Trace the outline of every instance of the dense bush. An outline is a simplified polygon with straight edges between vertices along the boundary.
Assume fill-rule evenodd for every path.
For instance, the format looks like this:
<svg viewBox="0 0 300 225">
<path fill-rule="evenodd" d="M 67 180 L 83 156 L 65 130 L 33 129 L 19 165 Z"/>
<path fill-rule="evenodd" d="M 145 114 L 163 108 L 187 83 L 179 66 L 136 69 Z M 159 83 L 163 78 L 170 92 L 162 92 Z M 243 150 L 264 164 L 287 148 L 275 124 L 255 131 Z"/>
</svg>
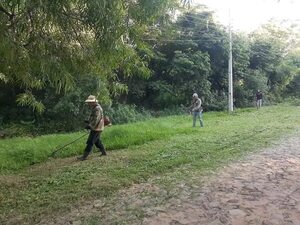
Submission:
<svg viewBox="0 0 300 225">
<path fill-rule="evenodd" d="M 185 105 L 181 105 L 177 107 L 174 106 L 170 108 L 166 108 L 161 110 L 151 111 L 151 115 L 154 117 L 168 116 L 175 115 L 182 115 L 188 113 L 189 113 L 189 107 L 183 106 Z"/>
<path fill-rule="evenodd" d="M 300 98 L 292 97 L 288 97 L 290 98 L 285 99 L 287 103 L 288 103 L 294 106 L 300 106 Z"/>
<path fill-rule="evenodd" d="M 290 95 L 300 98 L 300 69 L 298 73 L 296 76 L 295 76 L 291 82 L 287 87 L 286 95 Z"/>
<path fill-rule="evenodd" d="M 225 95 L 225 93 L 219 94 L 216 92 L 214 93 L 213 93 L 211 97 L 210 102 L 203 101 L 203 107 L 204 111 L 222 111 L 227 109 L 228 107 L 228 96 Z"/>
<path fill-rule="evenodd" d="M 130 105 L 118 104 L 114 107 L 113 107 L 106 109 L 104 113 L 111 118 L 112 123 L 115 124 L 124 124 L 124 123 L 140 121 L 151 117 L 151 116 L 150 112 L 149 112 L 144 109 L 143 108 L 139 109 L 134 105 Z"/>
</svg>

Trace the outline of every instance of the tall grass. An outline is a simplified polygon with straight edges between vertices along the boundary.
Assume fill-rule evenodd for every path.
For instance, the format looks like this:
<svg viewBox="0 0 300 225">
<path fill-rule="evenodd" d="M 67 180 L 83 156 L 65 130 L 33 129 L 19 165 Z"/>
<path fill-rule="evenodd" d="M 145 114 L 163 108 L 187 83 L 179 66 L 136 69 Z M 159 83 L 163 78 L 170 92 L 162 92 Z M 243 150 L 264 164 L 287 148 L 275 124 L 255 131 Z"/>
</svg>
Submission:
<svg viewBox="0 0 300 225">
<path fill-rule="evenodd" d="M 86 139 L 88 135 L 87 131 L 86 131 L 67 134 L 58 134 L 46 135 L 33 138 L 25 137 L 0 140 L 0 171 L 7 170 L 17 170 L 27 166 L 46 161 L 51 155 L 51 153 L 78 138 L 86 133 L 86 136 L 58 151 L 55 157 L 60 157 L 62 158 L 77 155 L 82 153 L 84 148 Z M 192 129 L 186 129 L 188 126 L 186 122 L 190 119 L 186 116 L 171 116 L 159 119 L 150 119 L 146 121 L 122 125 L 118 125 L 107 128 L 102 135 L 103 142 L 107 150 L 113 150 L 125 148 L 130 146 L 143 144 L 149 141 L 165 139 L 177 134 L 191 133 Z"/>
</svg>

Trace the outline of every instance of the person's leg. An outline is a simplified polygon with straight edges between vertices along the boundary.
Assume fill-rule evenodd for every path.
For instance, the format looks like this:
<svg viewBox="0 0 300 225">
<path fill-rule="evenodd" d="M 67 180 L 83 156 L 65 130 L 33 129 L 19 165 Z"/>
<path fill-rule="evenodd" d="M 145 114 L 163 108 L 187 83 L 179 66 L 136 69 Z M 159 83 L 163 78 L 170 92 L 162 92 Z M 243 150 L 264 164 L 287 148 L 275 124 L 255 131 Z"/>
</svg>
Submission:
<svg viewBox="0 0 300 225">
<path fill-rule="evenodd" d="M 200 126 L 203 127 L 204 126 L 203 121 L 203 115 L 201 111 L 199 114 Z"/>
<path fill-rule="evenodd" d="M 102 154 L 100 155 L 107 155 L 105 149 L 105 148 L 101 140 L 101 138 L 100 133 L 98 137 L 98 138 L 95 143 L 96 146 Z"/>
<path fill-rule="evenodd" d="M 93 140 L 95 135 L 96 134 L 92 131 L 91 130 L 87 140 L 86 145 L 86 147 L 84 151 L 83 156 L 82 156 L 77 159 L 81 160 L 85 160 L 88 156 L 92 150 L 93 144 Z"/>
<path fill-rule="evenodd" d="M 92 150 L 93 145 L 91 145 L 87 144 L 83 154 L 84 155 L 78 158 L 79 160 L 83 160 L 87 159 L 88 156 Z"/>
<path fill-rule="evenodd" d="M 200 122 L 200 113 L 201 112 L 197 112 L 196 120 L 198 120 L 198 118 Z"/>
<path fill-rule="evenodd" d="M 259 107 L 262 107 L 262 99 L 260 99 L 259 102 Z"/>
<path fill-rule="evenodd" d="M 193 112 L 193 127 L 197 126 L 196 125 L 197 113 L 197 112 Z"/>
</svg>

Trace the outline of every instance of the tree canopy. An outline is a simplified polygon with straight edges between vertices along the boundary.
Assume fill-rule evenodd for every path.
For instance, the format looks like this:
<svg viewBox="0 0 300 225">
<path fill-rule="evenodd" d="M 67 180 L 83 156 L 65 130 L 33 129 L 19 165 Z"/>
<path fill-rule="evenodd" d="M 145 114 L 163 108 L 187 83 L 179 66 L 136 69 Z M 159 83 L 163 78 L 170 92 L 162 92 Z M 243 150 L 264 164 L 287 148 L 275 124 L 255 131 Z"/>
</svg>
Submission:
<svg viewBox="0 0 300 225">
<path fill-rule="evenodd" d="M 34 93 L 47 87 L 52 87 L 58 93 L 74 90 L 78 76 L 85 76 L 89 74 L 94 74 L 101 76 L 101 81 L 105 83 L 108 77 L 114 82 L 112 86 L 103 85 L 111 91 L 116 92 L 127 90 L 123 86 L 118 84 L 111 72 L 120 68 L 130 76 L 135 67 L 145 67 L 140 58 L 136 53 L 135 48 L 140 45 L 140 36 L 147 30 L 147 26 L 152 24 L 174 8 L 179 3 L 174 0 L 140 0 L 136 1 L 114 0 L 71 0 L 59 1 L 47 0 L 43 1 L 27 0 L 5 0 L 0 2 L 0 79 L 4 82 L 19 87 L 20 91 L 17 100 L 21 105 L 30 105 L 36 110 L 40 112 L 44 110 L 43 104 Z"/>
</svg>

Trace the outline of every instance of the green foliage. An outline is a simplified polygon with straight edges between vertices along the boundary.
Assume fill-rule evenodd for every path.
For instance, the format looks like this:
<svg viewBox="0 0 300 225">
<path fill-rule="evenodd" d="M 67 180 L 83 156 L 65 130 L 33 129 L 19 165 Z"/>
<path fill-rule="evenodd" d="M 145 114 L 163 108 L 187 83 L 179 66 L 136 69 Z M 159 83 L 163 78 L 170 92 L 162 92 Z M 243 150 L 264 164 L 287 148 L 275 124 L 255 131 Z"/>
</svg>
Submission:
<svg viewBox="0 0 300 225">
<path fill-rule="evenodd" d="M 227 71 L 228 39 L 225 28 L 214 22 L 212 13 L 204 7 L 202 10 L 186 12 L 181 14 L 178 20 L 167 25 L 159 23 L 156 29 L 160 31 L 161 35 L 151 33 L 146 35 L 157 37 L 157 42 L 153 43 L 150 39 L 148 45 L 143 50 L 147 65 L 152 71 L 152 76 L 146 80 L 136 76 L 129 79 L 125 79 L 118 75 L 118 79 L 130 84 L 125 94 L 119 98 L 120 102 L 142 105 L 150 109 L 158 110 L 175 107 L 182 104 L 189 105 L 190 97 L 193 92 L 199 93 L 207 110 L 223 110 L 227 108 Z M 236 107 L 253 106 L 254 96 L 257 89 L 263 90 L 265 103 L 282 100 L 282 96 L 289 84 L 294 85 L 293 80 L 297 73 L 297 53 L 292 56 L 286 55 L 290 50 L 293 33 L 286 32 L 283 28 L 270 24 L 249 35 L 234 33 L 233 38 L 233 49 L 234 95 Z M 149 45 L 156 46 L 150 50 Z"/>
<path fill-rule="evenodd" d="M 17 99 L 17 103 L 22 106 L 31 106 L 33 109 L 34 110 L 38 112 L 38 113 L 42 113 L 45 109 L 44 105 L 39 101 L 37 101 L 33 94 L 30 92 L 25 92 L 27 93 L 20 94 Z"/>
<path fill-rule="evenodd" d="M 300 51 L 296 49 L 296 50 L 291 52 L 287 57 L 289 67 L 292 67 L 292 73 L 289 71 L 286 72 L 290 75 L 288 78 L 287 78 L 289 82 L 288 83 L 285 92 L 285 97 L 286 95 L 291 96 L 300 97 Z"/>
<path fill-rule="evenodd" d="M 248 76 L 244 80 L 246 88 L 244 89 L 253 90 L 255 93 L 258 89 L 266 93 L 267 92 L 269 88 L 267 82 L 268 81 L 266 76 L 263 71 L 259 70 L 249 70 L 249 72 Z"/>
<path fill-rule="evenodd" d="M 293 79 L 290 83 L 287 88 L 287 92 L 288 94 L 293 96 L 300 97 L 300 72 L 298 72 L 298 73 Z"/>
<path fill-rule="evenodd" d="M 248 72 L 250 64 L 250 45 L 248 37 L 242 34 L 234 34 L 233 37 L 233 58 L 233 63 L 234 79 L 236 82 L 240 82 L 249 75 Z"/>
<path fill-rule="evenodd" d="M 285 102 L 286 102 L 290 105 L 294 106 L 298 106 L 299 108 L 300 104 L 300 98 L 298 97 L 290 97 L 286 99 L 285 98 Z"/>
<path fill-rule="evenodd" d="M 13 1 L 5 0 L 0 3 L 0 59 L 0 80 L 18 87 L 26 93 L 18 96 L 18 102 L 22 105 L 30 105 L 38 112 L 42 112 L 44 108 L 41 101 L 35 100 L 34 94 L 35 90 L 41 90 L 51 86 L 58 93 L 64 93 L 75 90 L 77 86 L 75 85 L 78 74 L 98 74 L 103 80 L 113 78 L 113 70 L 123 66 L 123 60 L 127 61 L 126 65 L 132 71 L 132 67 L 138 68 L 143 62 L 136 54 L 135 44 L 139 42 L 139 36 L 147 30 L 148 25 L 153 23 L 159 18 L 178 4 L 178 0 L 151 0 L 147 1 L 103 0 L 90 0 L 78 1 L 68 0 L 59 2 L 50 0 L 42 1 Z M 111 88 L 115 92 L 124 91 L 124 87 L 120 86 L 116 83 L 107 83 L 107 88 Z M 131 76 L 131 71 L 126 70 Z"/>
<path fill-rule="evenodd" d="M 279 27 L 274 23 L 269 23 L 262 27 L 262 28 L 252 35 L 251 47 L 250 69 L 260 69 L 264 73 L 268 80 L 267 80 L 269 89 L 274 98 L 278 100 L 282 99 L 282 95 L 287 86 L 291 81 L 295 75 L 296 69 L 294 62 L 292 62 L 288 54 L 291 50 L 292 47 L 297 40 L 293 40 L 294 32 L 291 30 Z"/>
<path fill-rule="evenodd" d="M 190 113 L 189 108 L 183 105 L 179 105 L 181 106 L 174 106 L 173 108 L 171 107 L 166 108 L 159 110 L 151 111 L 151 116 L 156 117 L 172 116 L 175 115 L 186 115 Z"/>
<path fill-rule="evenodd" d="M 1 125 L 0 128 L 0 138 L 9 138 L 19 136 L 24 136 L 33 135 L 34 133 L 34 125 L 32 124 L 11 123 L 10 123 L 9 124 Z"/>
<path fill-rule="evenodd" d="M 226 88 L 227 70 L 227 38 L 223 28 L 214 22 L 212 13 L 206 9 L 193 12 L 182 13 L 179 17 L 179 19 L 168 26 L 162 26 L 157 28 L 161 30 L 161 39 L 169 39 L 167 42 L 158 40 L 155 44 L 155 52 L 149 65 L 152 67 L 153 74 L 148 81 L 137 80 L 140 96 L 137 100 L 135 93 L 128 92 L 128 97 L 129 101 L 141 101 L 146 107 L 158 110 L 175 107 L 182 104 L 189 105 L 191 100 L 191 96 L 195 91 L 200 95 L 208 110 L 210 104 L 214 104 L 215 96 L 211 92 L 222 92 Z M 140 90 L 142 87 L 145 91 Z M 209 20 L 209 25 L 206 24 Z"/>
<path fill-rule="evenodd" d="M 223 111 L 227 110 L 228 106 L 228 99 L 226 95 L 225 97 L 225 93 L 219 94 L 218 92 L 214 92 L 211 97 L 210 102 L 204 102 L 204 106 L 203 107 L 205 111 Z"/>
<path fill-rule="evenodd" d="M 136 105 L 126 105 L 118 104 L 116 107 L 110 108 L 105 111 L 106 115 L 108 115 L 111 119 L 113 124 L 122 124 L 131 122 L 135 122 L 143 120 L 148 119 L 151 117 L 150 113 L 142 109 L 138 110 Z"/>
</svg>

